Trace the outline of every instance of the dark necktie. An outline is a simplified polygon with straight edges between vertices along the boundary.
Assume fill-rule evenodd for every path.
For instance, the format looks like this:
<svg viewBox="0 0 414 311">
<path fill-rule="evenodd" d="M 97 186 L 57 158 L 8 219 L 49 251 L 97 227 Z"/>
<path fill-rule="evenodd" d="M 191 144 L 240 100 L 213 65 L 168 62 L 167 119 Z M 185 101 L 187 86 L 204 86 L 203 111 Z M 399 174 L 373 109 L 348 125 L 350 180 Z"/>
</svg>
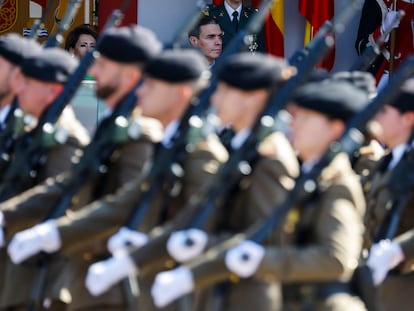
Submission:
<svg viewBox="0 0 414 311">
<path fill-rule="evenodd" d="M 234 131 L 230 128 L 224 128 L 219 135 L 220 139 L 222 143 L 228 151 L 231 151 L 231 141 L 234 136 Z"/>
<path fill-rule="evenodd" d="M 379 166 L 378 170 L 382 173 L 386 172 L 388 169 L 389 165 L 392 160 L 393 155 L 391 149 L 388 154 L 384 156 L 380 165 Z"/>
<path fill-rule="evenodd" d="M 235 32 L 239 31 L 238 30 L 238 11 L 234 11 L 232 14 L 233 17 L 232 22 Z"/>
</svg>

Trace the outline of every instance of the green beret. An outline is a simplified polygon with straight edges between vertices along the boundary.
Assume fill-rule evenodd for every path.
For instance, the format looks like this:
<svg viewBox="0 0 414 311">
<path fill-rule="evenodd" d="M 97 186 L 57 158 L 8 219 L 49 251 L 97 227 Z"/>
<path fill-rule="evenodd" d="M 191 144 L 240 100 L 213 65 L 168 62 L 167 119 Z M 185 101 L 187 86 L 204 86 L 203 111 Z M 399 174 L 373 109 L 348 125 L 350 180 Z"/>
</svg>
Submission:
<svg viewBox="0 0 414 311">
<path fill-rule="evenodd" d="M 396 99 L 391 103 L 392 106 L 396 108 L 401 112 L 403 113 L 409 111 L 414 111 L 414 79 L 408 79 L 401 87 L 400 92 Z"/>
<path fill-rule="evenodd" d="M 103 56 L 114 61 L 123 63 L 146 62 L 161 51 L 162 45 L 154 33 L 150 30 L 141 26 L 133 25 L 135 26 L 123 27 L 115 27 L 110 29 L 105 33 L 103 35 L 97 49 Z"/>
<path fill-rule="evenodd" d="M 39 51 L 41 47 L 36 41 L 27 39 L 15 33 L 9 33 L 11 34 L 6 34 L 0 37 L 0 56 L 1 56 L 11 63 L 15 65 L 20 65 L 24 59 L 37 51 Z"/>
<path fill-rule="evenodd" d="M 208 73 L 208 63 L 199 51 L 189 49 L 187 50 L 167 50 L 156 56 L 146 64 L 145 70 L 146 74 L 151 77 L 157 79 L 173 83 L 184 82 L 198 79 L 203 73 Z"/>
<path fill-rule="evenodd" d="M 369 100 L 368 94 L 347 81 L 333 80 L 324 80 L 326 81 L 310 82 L 300 87 L 293 93 L 292 102 L 304 108 L 319 112 L 333 119 L 339 119 L 346 122 L 368 104 Z"/>
<path fill-rule="evenodd" d="M 70 55 L 67 51 L 59 48 L 47 48 L 25 59 L 21 65 L 23 74 L 28 77 L 45 82 L 54 82 L 63 83 L 67 82 L 71 74 L 74 72 L 78 65 L 78 60 Z"/>
<path fill-rule="evenodd" d="M 288 63 L 284 59 L 260 53 L 252 54 L 248 52 L 241 52 L 224 60 L 217 70 L 218 79 L 235 88 L 246 90 L 252 90 L 277 86 L 285 82 L 286 78 L 283 75 L 283 70 L 289 67 Z"/>
</svg>

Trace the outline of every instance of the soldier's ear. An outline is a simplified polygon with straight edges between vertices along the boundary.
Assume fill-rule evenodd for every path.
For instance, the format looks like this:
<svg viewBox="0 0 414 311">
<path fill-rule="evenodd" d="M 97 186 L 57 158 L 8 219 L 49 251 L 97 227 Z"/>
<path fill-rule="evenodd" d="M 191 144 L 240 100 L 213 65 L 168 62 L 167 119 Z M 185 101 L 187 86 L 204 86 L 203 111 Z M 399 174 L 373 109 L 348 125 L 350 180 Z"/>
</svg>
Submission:
<svg viewBox="0 0 414 311">
<path fill-rule="evenodd" d="M 198 47 L 198 38 L 194 36 L 189 36 L 189 40 L 190 44 L 194 47 Z"/>
<path fill-rule="evenodd" d="M 414 111 L 408 111 L 403 114 L 403 118 L 407 124 L 408 127 L 413 128 L 414 128 Z"/>
</svg>

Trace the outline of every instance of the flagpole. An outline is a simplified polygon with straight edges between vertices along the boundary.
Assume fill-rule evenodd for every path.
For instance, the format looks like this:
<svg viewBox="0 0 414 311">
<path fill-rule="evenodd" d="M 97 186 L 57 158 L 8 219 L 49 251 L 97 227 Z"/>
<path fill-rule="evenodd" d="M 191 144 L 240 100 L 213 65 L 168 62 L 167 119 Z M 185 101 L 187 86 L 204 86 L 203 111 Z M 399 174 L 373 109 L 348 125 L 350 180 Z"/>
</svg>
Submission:
<svg viewBox="0 0 414 311">
<path fill-rule="evenodd" d="M 390 45 L 389 72 L 390 77 L 394 69 L 394 60 L 396 39 L 395 28 L 394 28 L 391 33 L 390 36 Z M 394 0 L 393 6 L 393 10 L 396 11 L 397 11 L 397 0 Z"/>
</svg>

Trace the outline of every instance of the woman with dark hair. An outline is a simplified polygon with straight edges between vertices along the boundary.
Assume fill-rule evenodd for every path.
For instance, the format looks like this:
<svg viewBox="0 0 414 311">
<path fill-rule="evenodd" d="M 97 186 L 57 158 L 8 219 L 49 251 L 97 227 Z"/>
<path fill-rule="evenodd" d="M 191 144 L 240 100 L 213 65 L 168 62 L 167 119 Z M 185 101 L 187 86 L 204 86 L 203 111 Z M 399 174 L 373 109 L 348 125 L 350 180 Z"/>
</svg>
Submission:
<svg viewBox="0 0 414 311">
<path fill-rule="evenodd" d="M 65 46 L 65 50 L 69 51 L 72 55 L 78 58 L 82 58 L 83 55 L 88 51 L 94 48 L 98 34 L 94 27 L 87 24 L 82 24 L 71 31 L 68 35 L 66 39 Z"/>
</svg>

